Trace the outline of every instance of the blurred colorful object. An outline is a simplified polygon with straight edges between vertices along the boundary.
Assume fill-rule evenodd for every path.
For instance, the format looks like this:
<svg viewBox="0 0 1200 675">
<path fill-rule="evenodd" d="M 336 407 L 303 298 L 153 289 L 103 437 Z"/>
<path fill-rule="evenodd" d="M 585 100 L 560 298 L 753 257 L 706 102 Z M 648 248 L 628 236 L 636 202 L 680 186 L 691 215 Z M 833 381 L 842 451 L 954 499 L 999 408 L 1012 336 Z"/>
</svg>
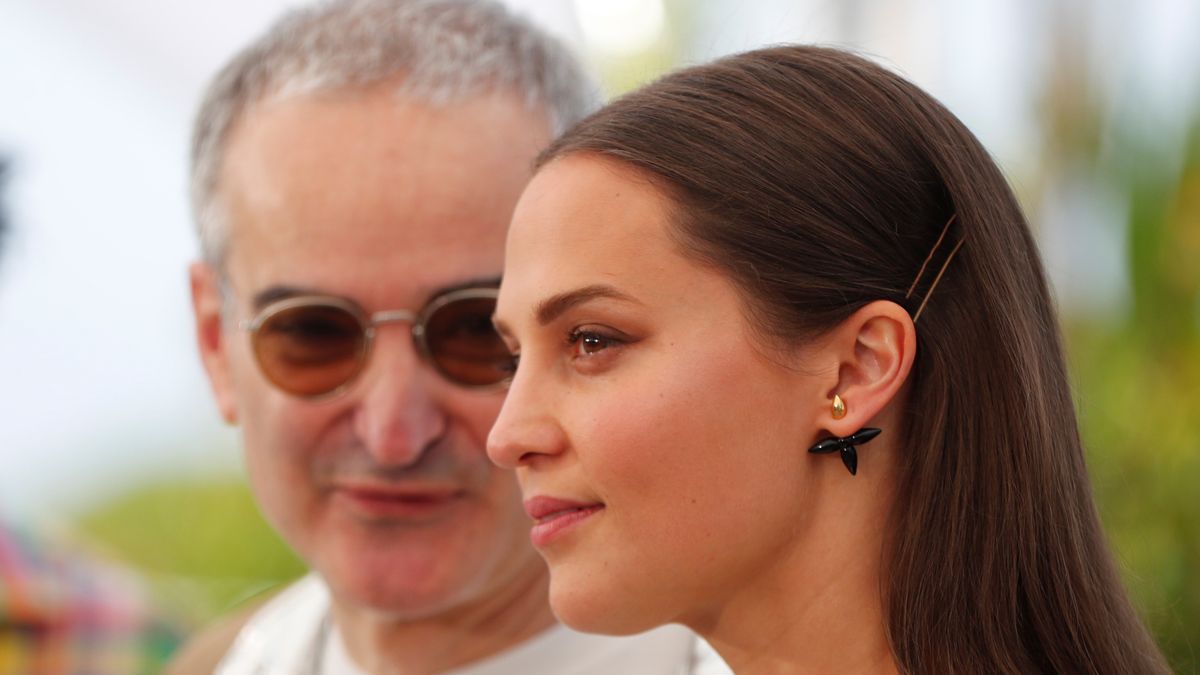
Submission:
<svg viewBox="0 0 1200 675">
<path fill-rule="evenodd" d="M 121 675 L 159 672 L 180 640 L 179 632 L 169 621 L 154 612 L 140 584 L 124 570 L 104 564 L 78 550 L 0 523 L 0 673 Z"/>
</svg>

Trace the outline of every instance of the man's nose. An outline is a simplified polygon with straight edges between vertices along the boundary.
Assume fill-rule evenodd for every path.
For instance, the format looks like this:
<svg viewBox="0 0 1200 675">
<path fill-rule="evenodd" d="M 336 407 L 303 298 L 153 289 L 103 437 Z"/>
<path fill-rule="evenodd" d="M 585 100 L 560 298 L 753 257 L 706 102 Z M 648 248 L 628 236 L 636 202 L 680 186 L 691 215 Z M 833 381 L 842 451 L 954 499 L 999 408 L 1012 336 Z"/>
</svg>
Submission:
<svg viewBox="0 0 1200 675">
<path fill-rule="evenodd" d="M 546 390 L 549 380 L 533 376 L 528 370 L 523 373 L 519 371 L 512 381 L 499 415 L 488 436 L 487 451 L 489 458 L 497 465 L 510 469 L 526 465 L 561 454 L 568 445 L 567 435 L 554 413 L 552 405 L 557 398 L 555 393 Z"/>
<path fill-rule="evenodd" d="M 398 323 L 381 326 L 377 329 L 369 358 L 358 386 L 358 401 L 354 420 L 355 432 L 375 461 L 382 466 L 405 466 L 417 462 L 425 451 L 446 432 L 447 415 L 431 388 L 435 376 L 418 355 L 408 323 Z"/>
</svg>

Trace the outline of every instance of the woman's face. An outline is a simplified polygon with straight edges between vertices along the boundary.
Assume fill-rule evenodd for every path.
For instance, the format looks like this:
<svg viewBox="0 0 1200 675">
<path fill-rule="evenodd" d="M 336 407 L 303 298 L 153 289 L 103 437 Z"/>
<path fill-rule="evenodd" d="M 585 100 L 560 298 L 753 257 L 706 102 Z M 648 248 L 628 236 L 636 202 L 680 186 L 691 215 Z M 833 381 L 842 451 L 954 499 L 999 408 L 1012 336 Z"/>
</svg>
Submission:
<svg viewBox="0 0 1200 675">
<path fill-rule="evenodd" d="M 753 335 L 733 284 L 719 272 L 682 255 L 668 233 L 671 203 L 643 174 L 622 164 L 593 155 L 573 155 L 553 161 L 532 180 L 517 207 L 507 243 L 506 268 L 495 319 L 520 361 L 507 400 L 489 439 L 489 456 L 504 466 L 515 467 L 534 526 L 530 537 L 551 568 L 551 607 L 569 625 L 592 632 L 629 633 L 667 622 L 702 624 L 742 586 L 769 575 L 773 566 L 784 565 L 808 527 L 805 452 L 817 432 L 797 414 L 798 402 L 828 399 L 802 355 L 769 350 Z"/>
</svg>

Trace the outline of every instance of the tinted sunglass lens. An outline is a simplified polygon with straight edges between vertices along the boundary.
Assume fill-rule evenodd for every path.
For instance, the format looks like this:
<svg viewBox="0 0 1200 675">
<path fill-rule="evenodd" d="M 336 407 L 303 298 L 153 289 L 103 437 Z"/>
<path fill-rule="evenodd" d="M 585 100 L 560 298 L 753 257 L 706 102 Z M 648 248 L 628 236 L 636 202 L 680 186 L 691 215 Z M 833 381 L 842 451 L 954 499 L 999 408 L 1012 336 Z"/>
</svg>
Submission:
<svg viewBox="0 0 1200 675">
<path fill-rule="evenodd" d="M 436 310 L 429 318 L 425 328 L 425 339 L 433 364 L 450 380 L 467 386 L 481 386 L 499 384 L 510 375 L 506 367 L 511 358 L 507 348 L 493 327 L 491 318 L 495 308 L 494 297 L 478 298 L 464 298 L 450 302 Z"/>
<path fill-rule="evenodd" d="M 360 370 L 364 359 L 365 334 L 359 320 L 348 310 L 334 306 L 304 305 L 278 311 L 264 320 L 255 334 L 254 347 L 257 358 L 266 377 L 283 390 L 301 396 L 317 396 L 329 393 L 353 380 Z"/>
</svg>

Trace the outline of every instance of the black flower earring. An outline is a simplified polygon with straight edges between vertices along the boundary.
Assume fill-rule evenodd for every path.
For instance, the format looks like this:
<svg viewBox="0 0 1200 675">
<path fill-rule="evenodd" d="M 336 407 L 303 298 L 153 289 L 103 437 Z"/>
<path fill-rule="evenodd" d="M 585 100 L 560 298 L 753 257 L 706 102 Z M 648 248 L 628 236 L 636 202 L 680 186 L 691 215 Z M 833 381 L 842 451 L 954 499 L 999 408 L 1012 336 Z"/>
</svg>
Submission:
<svg viewBox="0 0 1200 675">
<path fill-rule="evenodd" d="M 840 451 L 841 458 L 846 467 L 852 475 L 856 475 L 857 469 L 857 452 L 855 446 L 866 443 L 881 433 L 879 428 L 865 428 L 847 437 L 836 437 L 823 440 L 813 446 L 809 449 L 809 453 L 824 454 Z"/>
<path fill-rule="evenodd" d="M 858 462 L 856 446 L 867 443 L 881 433 L 881 429 L 873 428 L 864 428 L 846 437 L 835 437 L 822 440 L 809 449 L 809 453 L 820 454 L 827 454 L 835 452 L 840 452 L 841 459 L 851 475 L 856 475 Z M 840 419 L 846 415 L 846 406 L 841 397 L 835 394 L 832 406 L 834 419 Z"/>
</svg>

